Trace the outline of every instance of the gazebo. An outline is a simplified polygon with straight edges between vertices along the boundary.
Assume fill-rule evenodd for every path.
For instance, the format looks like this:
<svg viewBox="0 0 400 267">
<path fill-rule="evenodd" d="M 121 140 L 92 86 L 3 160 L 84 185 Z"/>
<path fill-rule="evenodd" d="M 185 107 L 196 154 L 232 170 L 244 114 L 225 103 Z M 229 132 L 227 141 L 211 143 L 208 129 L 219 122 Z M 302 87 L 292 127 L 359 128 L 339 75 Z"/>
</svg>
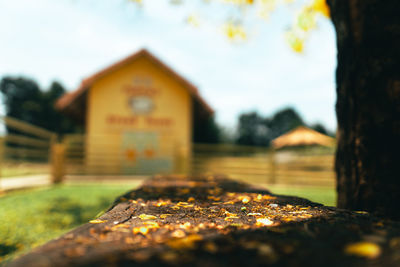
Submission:
<svg viewBox="0 0 400 267">
<path fill-rule="evenodd" d="M 317 145 L 328 147 L 331 147 L 335 145 L 335 139 L 331 137 L 318 132 L 309 128 L 302 126 L 300 126 L 280 136 L 272 141 L 272 146 L 274 149 L 278 149 L 286 147 L 306 146 Z"/>
</svg>

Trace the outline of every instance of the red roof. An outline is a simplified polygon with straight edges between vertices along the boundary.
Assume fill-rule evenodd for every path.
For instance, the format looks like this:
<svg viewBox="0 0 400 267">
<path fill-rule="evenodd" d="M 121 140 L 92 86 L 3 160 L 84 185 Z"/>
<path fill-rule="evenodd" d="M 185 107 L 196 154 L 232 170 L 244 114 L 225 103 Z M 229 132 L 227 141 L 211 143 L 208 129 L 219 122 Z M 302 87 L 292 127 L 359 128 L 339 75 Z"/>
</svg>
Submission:
<svg viewBox="0 0 400 267">
<path fill-rule="evenodd" d="M 213 109 L 210 107 L 200 95 L 196 86 L 195 86 L 183 77 L 177 73 L 164 63 L 158 59 L 148 51 L 145 49 L 143 49 L 114 64 L 102 70 L 87 78 L 82 81 L 80 86 L 74 91 L 65 94 L 59 98 L 55 105 L 56 109 L 68 113 L 74 114 L 78 113 L 82 113 L 82 111 L 78 112 L 76 109 L 78 102 L 85 106 L 85 102 L 86 94 L 89 88 L 97 81 L 101 78 L 118 69 L 142 57 L 146 57 L 153 63 L 159 67 L 169 75 L 173 77 L 186 88 L 192 96 L 194 100 L 197 100 L 202 108 L 206 113 L 210 114 L 214 113 Z"/>
</svg>

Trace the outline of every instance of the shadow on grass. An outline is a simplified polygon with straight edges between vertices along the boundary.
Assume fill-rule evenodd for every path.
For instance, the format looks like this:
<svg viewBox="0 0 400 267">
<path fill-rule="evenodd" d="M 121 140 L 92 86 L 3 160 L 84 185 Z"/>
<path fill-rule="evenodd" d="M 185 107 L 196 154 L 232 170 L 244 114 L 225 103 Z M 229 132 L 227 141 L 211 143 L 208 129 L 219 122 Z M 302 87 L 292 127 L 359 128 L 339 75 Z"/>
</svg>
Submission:
<svg viewBox="0 0 400 267">
<path fill-rule="evenodd" d="M 108 207 L 110 206 L 110 200 L 107 198 L 102 198 L 98 199 L 96 203 L 92 204 L 83 204 L 70 199 L 66 197 L 57 197 L 51 201 L 53 201 L 47 208 L 45 212 L 52 216 L 46 216 L 46 224 L 50 227 L 60 228 L 60 226 L 65 227 L 75 227 L 82 224 L 86 223 Z"/>
<path fill-rule="evenodd" d="M 14 252 L 18 250 L 19 248 L 18 244 L 1 244 L 0 242 L 0 257 L 1 257 Z"/>
</svg>

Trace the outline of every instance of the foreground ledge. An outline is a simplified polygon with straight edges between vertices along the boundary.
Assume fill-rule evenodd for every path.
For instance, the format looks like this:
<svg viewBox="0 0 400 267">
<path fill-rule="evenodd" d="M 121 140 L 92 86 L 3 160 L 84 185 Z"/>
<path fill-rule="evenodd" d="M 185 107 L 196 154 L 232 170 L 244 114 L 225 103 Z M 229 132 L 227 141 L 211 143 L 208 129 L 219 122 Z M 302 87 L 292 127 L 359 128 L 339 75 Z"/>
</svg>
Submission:
<svg viewBox="0 0 400 267">
<path fill-rule="evenodd" d="M 174 265 L 195 266 L 256 266 L 260 265 L 291 266 L 400 266 L 400 223 L 374 217 L 365 212 L 352 212 L 331 207 L 326 207 L 301 198 L 275 195 L 266 190 L 217 176 L 183 178 L 175 176 L 155 177 L 145 182 L 143 186 L 120 197 L 105 214 L 13 261 L 8 266 L 129 266 L 133 265 L 144 266 Z"/>
</svg>

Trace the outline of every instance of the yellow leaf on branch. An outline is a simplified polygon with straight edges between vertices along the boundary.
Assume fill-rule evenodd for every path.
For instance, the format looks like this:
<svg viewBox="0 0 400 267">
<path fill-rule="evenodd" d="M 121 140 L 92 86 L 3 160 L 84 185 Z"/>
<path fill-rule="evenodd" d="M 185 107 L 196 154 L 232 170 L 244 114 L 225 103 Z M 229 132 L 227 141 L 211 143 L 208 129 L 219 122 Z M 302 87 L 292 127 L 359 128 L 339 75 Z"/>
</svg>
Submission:
<svg viewBox="0 0 400 267">
<path fill-rule="evenodd" d="M 197 15 L 191 14 L 193 15 L 188 16 L 186 20 L 186 22 L 190 25 L 194 27 L 199 27 L 200 25 L 199 17 Z"/>
<path fill-rule="evenodd" d="M 299 53 L 303 52 L 304 46 L 304 40 L 305 39 L 301 38 L 292 31 L 290 31 L 286 33 L 286 39 L 291 48 L 296 52 Z"/>
<path fill-rule="evenodd" d="M 235 23 L 227 22 L 223 27 L 224 34 L 232 41 L 236 41 L 245 40 L 247 39 L 247 36 L 245 31 L 243 27 L 239 25 L 233 24 Z"/>
<path fill-rule="evenodd" d="M 320 13 L 326 17 L 330 18 L 330 11 L 329 7 L 326 2 L 326 0 L 314 0 L 312 7 L 316 12 Z"/>
<path fill-rule="evenodd" d="M 315 12 L 313 12 L 310 9 L 306 8 L 301 11 L 297 18 L 297 25 L 301 30 L 305 31 L 309 31 L 315 28 L 316 26 Z"/>
</svg>

